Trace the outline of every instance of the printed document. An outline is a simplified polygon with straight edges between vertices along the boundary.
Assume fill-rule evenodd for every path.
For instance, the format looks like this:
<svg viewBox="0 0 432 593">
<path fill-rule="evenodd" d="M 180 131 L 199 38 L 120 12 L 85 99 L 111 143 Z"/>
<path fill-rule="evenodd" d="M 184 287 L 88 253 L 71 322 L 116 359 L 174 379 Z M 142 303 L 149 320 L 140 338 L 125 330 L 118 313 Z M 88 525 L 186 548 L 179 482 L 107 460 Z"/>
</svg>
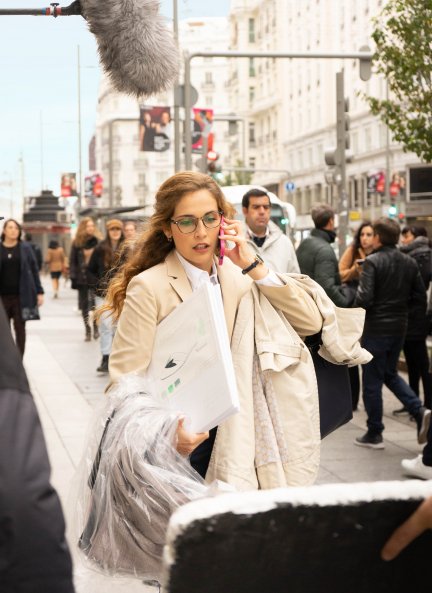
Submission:
<svg viewBox="0 0 432 593">
<path fill-rule="evenodd" d="M 185 428 L 193 433 L 206 431 L 218 425 L 225 419 L 239 411 L 239 401 L 223 307 L 220 286 L 206 283 L 181 304 L 164 320 L 157 327 L 152 359 L 148 372 L 151 377 L 155 379 L 158 392 L 165 404 L 185 415 Z"/>
</svg>

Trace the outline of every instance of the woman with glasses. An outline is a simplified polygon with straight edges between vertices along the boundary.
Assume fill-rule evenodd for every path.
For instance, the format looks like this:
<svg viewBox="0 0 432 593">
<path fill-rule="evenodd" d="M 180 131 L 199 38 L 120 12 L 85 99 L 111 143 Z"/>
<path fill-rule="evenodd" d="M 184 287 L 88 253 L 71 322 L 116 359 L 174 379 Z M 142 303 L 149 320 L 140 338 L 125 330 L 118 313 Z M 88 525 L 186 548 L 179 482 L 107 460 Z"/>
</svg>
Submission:
<svg viewBox="0 0 432 593">
<path fill-rule="evenodd" d="M 157 193 L 154 213 L 145 232 L 140 237 L 133 255 L 109 285 L 106 307 L 118 321 L 109 362 L 111 385 L 123 375 L 133 373 L 144 375 L 150 362 L 157 325 L 194 291 L 205 283 L 220 284 L 226 321 L 240 398 L 249 401 L 235 417 L 235 426 L 242 426 L 242 430 L 230 429 L 230 419 L 208 433 L 193 434 L 186 431 L 180 419 L 177 430 L 177 451 L 190 458 L 190 463 L 200 475 L 209 479 L 219 478 L 241 488 L 271 487 L 291 482 L 280 465 L 280 472 L 274 470 L 277 464 L 265 459 L 262 464 L 265 468 L 257 478 L 254 429 L 262 423 L 259 417 L 254 418 L 254 408 L 252 379 L 254 355 L 254 308 L 252 304 L 240 321 L 239 307 L 249 302 L 254 284 L 300 336 L 316 334 L 322 328 L 322 317 L 312 297 L 290 275 L 278 275 L 267 268 L 246 241 L 240 222 L 232 218 L 235 212 L 212 177 L 196 172 L 181 172 L 166 180 Z M 300 428 L 298 450 L 308 445 L 309 434 L 316 434 L 317 409 L 306 415 L 285 403 L 278 418 L 286 430 L 286 417 Z M 296 483 L 310 483 L 314 478 L 316 468 L 309 467 L 311 458 L 306 455 L 299 463 L 301 476 Z M 230 241 L 234 248 L 225 253 L 223 264 L 218 265 L 220 239 Z M 313 447 L 319 451 L 319 443 L 310 446 L 308 456 Z M 214 465 L 208 475 L 210 456 Z M 244 324 L 245 333 L 239 331 L 240 323 Z M 285 386 L 292 391 L 299 387 Z"/>
</svg>

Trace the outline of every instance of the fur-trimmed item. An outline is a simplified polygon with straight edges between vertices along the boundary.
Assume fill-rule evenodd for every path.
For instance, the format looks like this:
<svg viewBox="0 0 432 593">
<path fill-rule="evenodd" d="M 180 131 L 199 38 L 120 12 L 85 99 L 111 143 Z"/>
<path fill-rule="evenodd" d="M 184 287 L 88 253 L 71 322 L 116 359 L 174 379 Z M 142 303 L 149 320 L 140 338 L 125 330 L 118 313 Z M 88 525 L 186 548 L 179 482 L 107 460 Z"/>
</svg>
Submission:
<svg viewBox="0 0 432 593">
<path fill-rule="evenodd" d="M 138 96 L 155 94 L 170 87 L 173 83 L 178 72 L 179 56 L 175 41 L 166 25 L 165 20 L 159 13 L 159 0 L 94 0 L 81 0 L 82 14 L 89 24 L 90 31 L 96 36 L 102 66 L 109 76 L 114 86 L 118 91 Z"/>
</svg>

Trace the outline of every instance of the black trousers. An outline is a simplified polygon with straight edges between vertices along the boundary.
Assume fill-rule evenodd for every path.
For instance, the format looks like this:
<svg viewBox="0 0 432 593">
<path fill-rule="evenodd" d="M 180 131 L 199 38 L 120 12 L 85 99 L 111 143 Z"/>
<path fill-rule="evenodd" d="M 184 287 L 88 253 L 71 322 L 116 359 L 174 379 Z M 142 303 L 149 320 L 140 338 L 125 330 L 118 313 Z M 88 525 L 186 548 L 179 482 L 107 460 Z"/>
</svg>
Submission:
<svg viewBox="0 0 432 593">
<path fill-rule="evenodd" d="M 424 397 L 424 405 L 431 410 L 432 398 L 432 376 L 429 370 L 429 359 L 425 339 L 406 339 L 403 346 L 403 349 L 408 370 L 409 385 L 414 392 L 419 396 L 419 384 L 421 379 L 423 387 Z"/>
<path fill-rule="evenodd" d="M 26 337 L 25 326 L 25 321 L 22 319 L 19 295 L 2 295 L 2 300 L 8 321 L 13 320 L 13 324 L 15 335 L 16 343 L 22 359 L 24 354 Z"/>
<path fill-rule="evenodd" d="M 352 404 L 352 409 L 353 411 L 357 409 L 359 401 L 360 389 L 359 366 L 348 367 L 351 390 Z"/>
<path fill-rule="evenodd" d="M 90 290 L 88 286 L 78 286 L 78 298 L 79 308 L 81 311 L 85 326 L 89 326 L 89 312 L 95 309 L 95 295 L 93 290 Z"/>
</svg>

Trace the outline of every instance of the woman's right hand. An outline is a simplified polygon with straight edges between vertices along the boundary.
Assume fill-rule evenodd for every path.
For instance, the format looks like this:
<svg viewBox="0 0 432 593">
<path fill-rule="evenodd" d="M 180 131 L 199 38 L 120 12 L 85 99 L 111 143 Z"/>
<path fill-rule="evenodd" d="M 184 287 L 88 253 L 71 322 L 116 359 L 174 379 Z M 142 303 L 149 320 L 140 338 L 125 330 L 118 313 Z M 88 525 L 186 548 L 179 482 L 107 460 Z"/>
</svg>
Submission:
<svg viewBox="0 0 432 593">
<path fill-rule="evenodd" d="M 176 449 L 181 455 L 186 456 L 190 455 L 202 442 L 209 438 L 209 432 L 197 433 L 190 433 L 183 427 L 185 418 L 181 418 L 178 422 L 177 431 L 177 442 Z"/>
</svg>

